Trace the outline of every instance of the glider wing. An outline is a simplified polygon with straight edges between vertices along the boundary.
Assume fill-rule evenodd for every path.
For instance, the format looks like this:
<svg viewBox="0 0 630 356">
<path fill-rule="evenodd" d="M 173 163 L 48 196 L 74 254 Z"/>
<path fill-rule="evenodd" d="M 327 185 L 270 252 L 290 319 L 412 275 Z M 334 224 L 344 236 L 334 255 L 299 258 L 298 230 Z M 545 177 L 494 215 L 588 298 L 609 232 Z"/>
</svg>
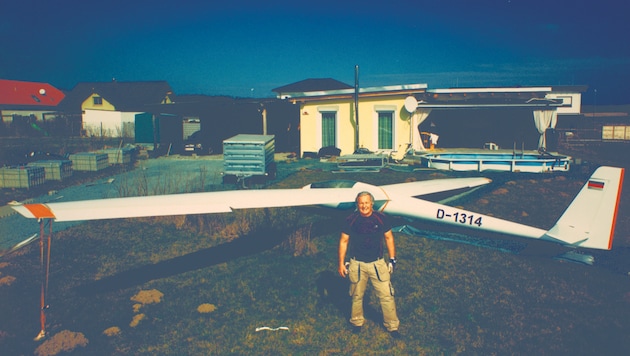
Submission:
<svg viewBox="0 0 630 356">
<path fill-rule="evenodd" d="M 298 189 L 274 189 L 227 191 L 151 196 L 134 197 L 39 204 L 28 204 L 11 206 L 24 217 L 40 219 L 49 218 L 58 221 L 74 221 L 125 218 L 156 216 L 219 213 L 230 212 L 237 209 L 283 207 L 339 203 L 341 201 L 353 202 L 357 192 L 352 189 L 335 189 L 331 188 L 318 190 Z"/>
</svg>

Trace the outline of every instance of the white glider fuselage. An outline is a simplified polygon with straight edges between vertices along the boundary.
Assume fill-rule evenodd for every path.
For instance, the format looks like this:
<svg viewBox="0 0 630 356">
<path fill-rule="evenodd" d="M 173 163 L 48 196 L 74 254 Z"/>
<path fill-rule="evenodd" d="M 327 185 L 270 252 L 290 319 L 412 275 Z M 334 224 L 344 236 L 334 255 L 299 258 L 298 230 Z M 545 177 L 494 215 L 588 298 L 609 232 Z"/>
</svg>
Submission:
<svg viewBox="0 0 630 356">
<path fill-rule="evenodd" d="M 530 238 L 540 238 L 545 234 L 546 230 L 501 219 L 425 200 L 415 197 L 440 192 L 447 190 L 455 191 L 463 188 L 474 189 L 490 182 L 488 178 L 455 178 L 416 182 L 379 186 L 374 186 L 362 183 L 356 183 L 354 187 L 357 193 L 361 191 L 368 191 L 374 196 L 376 209 L 389 215 L 404 217 L 460 227 L 465 227 L 493 232 L 504 233 Z M 335 208 L 344 208 L 343 204 L 328 204 L 324 206 Z M 346 208 L 354 207 L 354 202 L 345 204 Z M 306 187 L 311 188 L 312 184 Z"/>
<path fill-rule="evenodd" d="M 405 183 L 375 187 L 366 185 L 363 190 L 371 191 L 375 199 L 375 208 L 390 215 L 419 219 L 448 225 L 548 241 L 576 247 L 610 250 L 612 246 L 615 225 L 624 173 L 624 169 L 615 167 L 600 167 L 593 174 L 557 222 L 550 230 L 546 230 L 450 206 L 416 198 L 416 196 L 447 190 L 454 190 L 465 187 L 472 188 L 490 182 L 478 180 L 486 178 L 472 178 L 433 180 L 429 183 L 421 182 Z M 416 183 L 423 188 L 417 190 L 411 189 L 413 183 Z"/>
</svg>

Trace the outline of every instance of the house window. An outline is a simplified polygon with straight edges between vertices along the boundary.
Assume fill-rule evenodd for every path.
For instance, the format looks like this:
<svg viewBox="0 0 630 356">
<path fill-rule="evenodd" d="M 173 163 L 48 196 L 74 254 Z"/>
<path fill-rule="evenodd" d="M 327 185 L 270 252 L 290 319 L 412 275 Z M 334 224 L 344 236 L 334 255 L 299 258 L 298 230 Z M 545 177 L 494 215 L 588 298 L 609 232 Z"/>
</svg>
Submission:
<svg viewBox="0 0 630 356">
<path fill-rule="evenodd" d="M 384 149 L 386 150 L 393 149 L 393 112 L 378 112 L 378 149 Z"/>
<path fill-rule="evenodd" d="M 322 147 L 336 146 L 336 112 L 321 112 L 322 118 L 321 123 L 322 125 Z"/>
<path fill-rule="evenodd" d="M 102 97 L 98 96 L 94 96 L 93 99 L 93 104 L 96 105 L 100 105 L 104 104 L 102 102 Z"/>
</svg>

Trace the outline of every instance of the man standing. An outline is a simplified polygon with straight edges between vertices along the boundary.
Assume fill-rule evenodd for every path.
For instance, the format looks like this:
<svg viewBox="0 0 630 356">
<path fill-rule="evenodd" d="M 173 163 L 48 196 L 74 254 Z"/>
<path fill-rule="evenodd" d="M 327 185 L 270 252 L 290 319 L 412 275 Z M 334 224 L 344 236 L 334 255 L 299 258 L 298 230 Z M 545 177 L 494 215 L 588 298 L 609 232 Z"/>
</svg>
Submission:
<svg viewBox="0 0 630 356">
<path fill-rule="evenodd" d="M 360 332 L 361 328 L 365 321 L 363 313 L 363 299 L 369 278 L 379 298 L 384 319 L 384 326 L 395 339 L 399 337 L 398 329 L 399 325 L 394 298 L 394 290 L 391 284 L 390 277 L 396 265 L 394 236 L 387 218 L 384 214 L 373 210 L 374 198 L 370 192 L 360 192 L 356 198 L 357 210 L 346 219 L 342 229 L 339 245 L 338 256 L 339 260 L 338 272 L 340 276 L 344 277 L 348 276 L 350 281 L 350 295 L 352 299 L 351 317 L 350 322 L 353 326 L 353 332 Z M 389 264 L 383 258 L 383 239 L 387 248 L 389 257 Z M 350 262 L 346 264 L 346 254 L 350 258 Z"/>
</svg>

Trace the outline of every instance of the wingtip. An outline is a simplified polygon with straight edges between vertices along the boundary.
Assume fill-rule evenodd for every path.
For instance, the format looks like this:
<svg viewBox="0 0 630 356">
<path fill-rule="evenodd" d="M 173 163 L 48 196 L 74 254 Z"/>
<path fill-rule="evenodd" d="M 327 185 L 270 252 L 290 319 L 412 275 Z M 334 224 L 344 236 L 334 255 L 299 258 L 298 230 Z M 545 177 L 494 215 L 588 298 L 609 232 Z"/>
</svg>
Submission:
<svg viewBox="0 0 630 356">
<path fill-rule="evenodd" d="M 18 205 L 12 205 L 11 207 L 16 211 L 26 218 L 45 219 L 55 219 L 56 217 L 50 209 L 44 204 L 22 204 Z"/>
</svg>

